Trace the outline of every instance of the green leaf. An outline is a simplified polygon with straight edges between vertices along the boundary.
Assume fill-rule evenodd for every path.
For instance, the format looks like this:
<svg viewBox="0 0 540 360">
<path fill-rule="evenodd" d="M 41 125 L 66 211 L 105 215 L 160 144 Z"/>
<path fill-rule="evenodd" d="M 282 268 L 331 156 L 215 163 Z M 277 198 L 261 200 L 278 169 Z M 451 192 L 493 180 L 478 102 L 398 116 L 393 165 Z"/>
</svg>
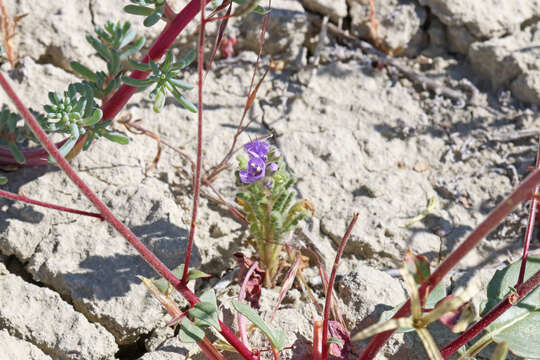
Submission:
<svg viewBox="0 0 540 360">
<path fill-rule="evenodd" d="M 80 74 L 89 80 L 93 82 L 96 82 L 97 78 L 95 73 L 85 66 L 73 60 L 70 64 L 72 70 Z"/>
<path fill-rule="evenodd" d="M 131 60 L 128 60 L 128 65 L 133 69 L 145 72 L 149 72 L 152 70 L 149 64 Z"/>
<path fill-rule="evenodd" d="M 149 27 L 153 26 L 155 24 L 161 19 L 162 15 L 160 11 L 154 11 L 153 13 L 146 18 L 143 22 L 144 26 Z"/>
<path fill-rule="evenodd" d="M 165 103 L 166 97 L 166 95 L 164 91 L 160 89 L 161 90 L 158 90 L 155 98 L 153 108 L 154 112 L 159 113 L 163 108 Z"/>
<path fill-rule="evenodd" d="M 273 348 L 279 351 L 283 349 L 285 345 L 285 333 L 280 329 L 276 329 L 272 328 L 265 323 L 262 318 L 258 315 L 256 311 L 247 304 L 234 300 L 233 301 L 233 306 L 239 313 L 243 315 L 265 334 L 270 341 Z"/>
<path fill-rule="evenodd" d="M 168 79 L 168 81 L 172 83 L 171 84 L 183 90 L 190 90 L 194 88 L 194 85 L 192 85 L 178 79 L 172 78 Z"/>
<path fill-rule="evenodd" d="M 210 302 L 202 301 L 194 305 L 195 306 L 188 311 L 196 320 L 196 324 L 200 326 L 211 326 L 219 330 L 220 328 L 217 310 L 217 306 L 215 302 Z M 215 293 L 214 295 L 214 301 L 215 299 Z"/>
<path fill-rule="evenodd" d="M 532 291 L 522 300 L 504 313 L 486 328 L 493 340 L 499 343 L 506 341 L 511 352 L 517 355 L 526 358 L 540 358 L 540 286 Z M 513 291 L 510 289 L 516 284 L 521 266 L 521 260 L 512 264 L 501 270 L 497 271 L 488 285 L 487 291 L 488 301 L 484 310 L 484 314 L 488 312 L 504 298 Z M 524 280 L 526 280 L 535 273 L 540 270 L 540 257 L 536 256 L 531 256 L 527 258 L 527 263 Z"/>
<path fill-rule="evenodd" d="M 60 154 L 64 157 L 70 152 L 75 145 L 78 139 L 76 138 L 69 137 L 68 139 L 62 146 L 59 150 Z M 48 156 L 48 161 L 53 164 L 56 164 L 56 161 L 51 157 L 53 156 Z"/>
<path fill-rule="evenodd" d="M 194 324 L 185 316 L 181 321 L 180 325 L 180 329 L 179 336 L 180 340 L 185 343 L 195 343 L 199 342 L 203 340 L 205 336 L 204 330 L 203 330 Z"/>
<path fill-rule="evenodd" d="M 173 70 L 178 70 L 183 69 L 191 64 L 195 59 L 197 54 L 195 50 L 190 50 L 190 52 L 182 59 L 174 63 L 171 68 Z"/>
<path fill-rule="evenodd" d="M 90 117 L 86 119 L 82 122 L 83 126 L 92 126 L 94 125 L 101 120 L 103 114 L 101 108 L 100 110 L 99 108 L 95 110 L 91 117 Z"/>
<path fill-rule="evenodd" d="M 102 135 L 109 140 L 117 143 L 123 145 L 125 145 L 129 143 L 129 138 L 123 134 L 113 131 L 109 131 L 111 132 L 104 132 Z"/>
<path fill-rule="evenodd" d="M 208 278 L 212 276 L 208 274 L 196 269 L 190 269 L 188 272 L 188 281 L 194 280 L 200 278 Z"/>
<path fill-rule="evenodd" d="M 107 61 L 107 66 L 109 73 L 113 77 L 117 75 L 117 74 L 121 69 L 120 58 L 118 53 L 115 49 L 111 49 L 111 59 L 108 63 Z"/>
<path fill-rule="evenodd" d="M 127 45 L 132 41 L 133 41 L 136 36 L 136 31 L 129 26 L 121 38 L 119 43 L 118 45 L 118 49 L 120 49 Z M 130 23 L 129 22 L 125 24 L 127 25 Z"/>
<path fill-rule="evenodd" d="M 121 53 L 120 58 L 121 59 L 123 59 L 128 58 L 136 53 L 143 47 L 145 42 L 145 37 L 141 37 L 135 41 L 130 47 Z"/>
<path fill-rule="evenodd" d="M 124 11 L 125 11 L 130 14 L 137 15 L 148 16 L 153 14 L 154 13 L 154 9 L 142 6 L 132 5 L 128 5 L 124 7 Z"/>
<path fill-rule="evenodd" d="M 10 151 L 16 161 L 21 164 L 25 163 L 25 157 L 22 153 L 18 148 L 15 142 L 11 141 L 7 144 Z"/>
<path fill-rule="evenodd" d="M 109 51 L 106 46 L 89 34 L 87 34 L 86 37 L 87 40 L 90 44 L 105 60 L 110 61 L 111 59 L 111 55 Z"/>
<path fill-rule="evenodd" d="M 167 87 L 178 102 L 186 109 L 194 113 L 198 112 L 197 111 L 197 107 L 188 100 L 172 85 L 168 82 L 166 84 Z"/>
<path fill-rule="evenodd" d="M 0 185 L 5 185 L 8 181 L 8 179 L 6 177 L 2 176 L 0 176 Z"/>
<path fill-rule="evenodd" d="M 145 87 L 151 85 L 154 81 L 151 79 L 150 78 L 146 79 L 134 79 L 130 77 L 122 77 L 122 81 L 128 85 L 136 87 Z"/>
</svg>

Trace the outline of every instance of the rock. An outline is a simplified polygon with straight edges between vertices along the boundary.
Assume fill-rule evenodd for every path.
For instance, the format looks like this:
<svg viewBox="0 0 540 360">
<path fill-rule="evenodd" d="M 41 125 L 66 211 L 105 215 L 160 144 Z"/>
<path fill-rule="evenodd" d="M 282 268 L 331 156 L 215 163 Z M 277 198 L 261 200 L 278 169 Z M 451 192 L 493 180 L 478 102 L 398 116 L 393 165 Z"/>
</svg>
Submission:
<svg viewBox="0 0 540 360">
<path fill-rule="evenodd" d="M 302 49 L 308 29 L 308 22 L 307 15 L 302 6 L 297 0 L 278 0 L 272 2 L 272 10 L 265 41 L 263 49 L 263 53 L 285 59 L 290 62 L 298 62 L 302 61 Z M 263 20 L 263 16 L 255 13 L 249 13 L 234 23 L 238 32 L 236 48 L 258 52 L 259 48 L 260 31 Z"/>
<path fill-rule="evenodd" d="M 538 59 L 540 55 L 540 25 L 536 24 L 528 27 L 521 32 L 507 37 L 489 40 L 482 42 L 477 42 L 471 45 L 469 52 L 469 59 L 474 68 L 484 77 L 490 80 L 494 88 L 505 86 L 509 86 L 514 80 L 518 81 L 513 85 L 514 95 L 521 100 L 533 103 L 537 103 L 538 99 L 534 92 L 538 92 L 537 77 L 534 72 L 540 70 Z"/>
<path fill-rule="evenodd" d="M 376 34 L 384 47 L 397 54 L 402 53 L 409 56 L 417 54 L 425 44 L 425 35 L 421 27 L 427 19 L 427 15 L 425 10 L 414 2 L 410 1 L 391 0 L 375 1 L 375 18 L 378 24 Z M 368 1 L 358 0 L 347 0 L 350 8 L 351 26 L 353 34 L 364 39 L 371 40 L 370 27 L 370 9 Z"/>
<path fill-rule="evenodd" d="M 178 338 L 179 337 L 169 336 L 169 338 L 162 342 L 160 346 L 156 349 L 152 351 L 148 352 L 137 360 L 173 360 L 186 357 L 190 351 L 197 353 L 199 348 L 196 344 L 189 344 L 181 343 Z M 198 360 L 201 357 L 196 355 L 194 358 Z"/>
<path fill-rule="evenodd" d="M 539 70 L 529 71 L 529 72 L 520 74 L 511 84 L 511 88 L 512 92 L 515 96 L 521 100 L 526 102 L 532 104 L 540 105 L 540 68 Z"/>
<path fill-rule="evenodd" d="M 468 45 L 475 41 L 496 38 L 511 33 L 519 32 L 522 25 L 540 15 L 540 0 L 521 0 L 501 2 L 497 0 L 482 1 L 470 0 L 456 0 L 452 1 L 438 0 L 419 0 L 420 4 L 429 7 L 432 13 L 449 27 L 449 39 L 454 49 L 467 55 Z M 451 30 L 456 28 L 460 30 Z"/>
<path fill-rule="evenodd" d="M 94 359 L 98 360 L 113 359 L 115 354 L 118 349 L 113 336 L 100 325 L 91 323 L 81 314 L 77 312 L 56 293 L 46 288 L 42 288 L 25 282 L 17 276 L 13 275 L 0 276 L 0 300 L 2 304 L 0 308 L 0 322 L 11 334 L 30 342 L 38 347 L 45 353 L 55 359 Z"/>
<path fill-rule="evenodd" d="M 92 16 L 87 2 L 62 1 L 58 2 L 37 2 L 28 0 L 7 3 L 8 13 L 15 15 L 29 14 L 19 22 L 17 30 L 19 34 L 14 37 L 14 46 L 17 50 L 20 57 L 29 56 L 36 61 L 54 64 L 65 69 L 69 69 L 69 62 L 73 60 L 82 61 L 89 65 L 95 66 L 101 62 L 95 55 L 96 51 L 88 44 L 84 38 L 85 33 L 92 32 L 93 26 L 91 20 Z"/>
<path fill-rule="evenodd" d="M 2 346 L 2 355 L 4 359 L 14 359 L 37 360 L 52 360 L 52 358 L 45 354 L 37 347 L 31 343 L 17 338 L 10 335 L 7 330 L 0 330 L 0 343 Z"/>
<path fill-rule="evenodd" d="M 3 255 L 0 252 L 0 275 L 4 275 L 9 273 L 9 272 L 6 266 L 7 261 L 7 257 Z"/>
<path fill-rule="evenodd" d="M 318 14 L 329 16 L 330 20 L 336 23 L 340 21 L 348 15 L 347 6 L 346 0 L 299 0 L 304 7 L 304 8 L 310 11 L 320 13 Z"/>
</svg>

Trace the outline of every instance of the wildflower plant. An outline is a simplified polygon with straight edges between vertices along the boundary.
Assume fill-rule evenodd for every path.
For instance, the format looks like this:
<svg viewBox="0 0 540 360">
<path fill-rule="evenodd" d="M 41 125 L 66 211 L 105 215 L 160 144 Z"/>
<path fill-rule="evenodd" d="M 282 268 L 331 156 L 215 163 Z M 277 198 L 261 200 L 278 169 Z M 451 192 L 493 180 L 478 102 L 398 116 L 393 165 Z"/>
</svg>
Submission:
<svg viewBox="0 0 540 360">
<path fill-rule="evenodd" d="M 287 170 L 286 166 L 278 149 L 270 145 L 265 141 L 256 140 L 246 144 L 244 149 L 248 156 L 241 155 L 237 158 L 239 162 L 239 169 L 236 173 L 236 184 L 242 189 L 236 196 L 236 201 L 243 209 L 249 223 L 250 241 L 255 248 L 265 271 L 265 285 L 269 287 L 274 284 L 278 269 L 280 254 L 284 237 L 289 232 L 295 228 L 302 219 L 313 216 L 314 208 L 311 202 L 307 200 L 299 200 L 293 204 L 295 192 L 290 189 L 296 181 Z"/>
</svg>

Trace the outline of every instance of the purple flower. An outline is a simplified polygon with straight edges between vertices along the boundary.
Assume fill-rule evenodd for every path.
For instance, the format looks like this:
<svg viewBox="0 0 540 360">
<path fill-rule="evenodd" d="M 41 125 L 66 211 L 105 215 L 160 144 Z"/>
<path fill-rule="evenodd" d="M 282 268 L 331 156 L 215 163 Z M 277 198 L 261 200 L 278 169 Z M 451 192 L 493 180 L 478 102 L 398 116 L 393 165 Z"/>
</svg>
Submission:
<svg viewBox="0 0 540 360">
<path fill-rule="evenodd" d="M 271 162 L 273 163 L 270 163 L 267 167 L 269 174 L 271 174 L 278 170 L 278 166 L 275 162 Z"/>
<path fill-rule="evenodd" d="M 244 147 L 245 150 L 251 158 L 260 158 L 266 161 L 266 156 L 268 152 L 269 148 L 269 144 L 267 143 L 268 142 L 255 140 L 255 141 L 245 144 Z"/>
<path fill-rule="evenodd" d="M 273 151 L 273 155 L 275 159 L 276 157 L 276 159 L 280 157 L 280 155 L 281 155 L 279 150 L 276 147 Z"/>
<path fill-rule="evenodd" d="M 259 157 L 252 157 L 249 162 L 246 170 L 240 170 L 239 173 L 240 180 L 245 184 L 250 184 L 264 177 L 265 175 L 265 160 Z"/>
</svg>

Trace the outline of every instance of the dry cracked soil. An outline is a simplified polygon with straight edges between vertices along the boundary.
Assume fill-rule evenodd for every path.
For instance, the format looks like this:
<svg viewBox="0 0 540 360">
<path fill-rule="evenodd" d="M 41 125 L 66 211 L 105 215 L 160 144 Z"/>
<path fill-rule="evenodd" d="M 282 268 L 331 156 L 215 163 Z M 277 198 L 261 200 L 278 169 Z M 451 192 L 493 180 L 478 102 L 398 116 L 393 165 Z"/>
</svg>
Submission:
<svg viewBox="0 0 540 360">
<path fill-rule="evenodd" d="M 354 211 L 360 214 L 339 268 L 336 289 L 346 326 L 354 332 L 377 320 L 381 313 L 405 300 L 406 293 L 397 271 L 407 249 L 426 256 L 434 268 L 526 176 L 534 164 L 540 129 L 540 0 L 495 1 L 457 0 L 375 0 L 376 42 L 370 29 L 368 0 L 273 0 L 259 78 L 271 60 L 280 65 L 267 75 L 247 116 L 250 123 L 240 142 L 270 133 L 295 178 L 298 195 L 315 203 L 316 213 L 288 240 L 319 251 L 324 265 L 330 268 L 341 237 Z M 181 344 L 165 324 L 170 319 L 136 276 L 156 276 L 134 249 L 106 223 L 0 198 L 0 359 L 183 359 L 194 347 Z M 146 172 L 156 153 L 156 140 L 129 132 L 130 144 L 122 147 L 103 139 L 71 161 L 78 173 L 123 222 L 170 268 L 183 262 L 191 215 L 192 191 L 189 162 L 164 148 L 158 168 Z M 79 81 L 68 65 L 73 59 L 98 70 L 105 66 L 85 39 L 85 33 L 108 21 L 128 20 L 151 40 L 159 34 L 162 23 L 145 30 L 140 18 L 122 13 L 123 3 L 108 0 L 62 1 L 3 0 L 11 15 L 29 14 L 20 21 L 13 43 L 19 59 L 15 69 L 2 57 L 2 70 L 25 104 L 36 109 L 47 103 L 47 91 L 64 91 L 69 83 Z M 233 56 L 225 60 L 219 52 L 204 87 L 204 165 L 215 165 L 228 149 L 243 110 L 256 57 L 262 16 L 251 14 L 230 22 L 225 36 L 237 38 Z M 214 276 L 195 285 L 197 292 L 216 286 L 223 320 L 234 327 L 231 302 L 240 288 L 233 279 L 234 252 L 253 253 L 247 243 L 247 229 L 209 196 L 202 196 L 192 264 Z M 448 291 L 476 277 L 485 285 L 497 268 L 520 258 L 528 206 L 522 205 L 473 250 L 446 279 Z M 61 172 L 52 165 L 2 172 L 8 179 L 7 190 L 45 201 L 91 211 L 93 206 Z M 197 119 L 170 99 L 162 113 L 156 114 L 143 94 L 134 96 L 123 112 L 194 157 Z M 272 324 L 285 330 L 290 349 L 283 352 L 282 359 L 309 358 L 313 320 L 321 317 L 297 283 L 287 295 Z M 378 356 L 382 359 L 418 359 L 426 356 L 419 338 L 411 333 L 395 335 Z M 358 47 L 357 39 L 370 40 L 410 70 L 408 75 Z M 213 185 L 231 202 L 236 192 L 232 167 L 222 172 Z M 173 47 L 179 53 L 196 46 L 197 26 L 191 23 Z M 313 257 L 303 274 L 320 301 L 324 296 Z M 261 316 L 269 317 L 280 293 L 275 289 L 262 289 Z M 429 327 L 441 346 L 456 337 L 437 323 Z M 426 217 L 406 227 L 408 221 L 425 210 L 432 199 L 436 204 Z M 183 74 L 187 82 L 196 83 L 196 69 L 194 65 Z M 353 343 L 351 359 L 361 352 L 366 342 Z M 261 334 L 252 335 L 252 346 L 265 347 Z M 431 88 L 409 74 L 424 76 L 437 85 Z M 446 87 L 463 95 L 462 101 L 445 95 Z M 320 32 L 323 16 L 330 20 L 326 37 Z M 208 49 L 215 36 L 216 27 L 208 27 Z M 184 7 L 185 0 L 170 1 L 175 11 Z M 14 110 L 8 98 L 2 93 L 1 101 Z M 540 248 L 538 236 L 533 238 L 532 249 Z M 186 94 L 195 103 L 196 90 Z M 485 295 L 483 290 L 476 294 L 480 302 Z M 114 127 L 125 132 L 124 126 L 115 122 Z"/>
</svg>

